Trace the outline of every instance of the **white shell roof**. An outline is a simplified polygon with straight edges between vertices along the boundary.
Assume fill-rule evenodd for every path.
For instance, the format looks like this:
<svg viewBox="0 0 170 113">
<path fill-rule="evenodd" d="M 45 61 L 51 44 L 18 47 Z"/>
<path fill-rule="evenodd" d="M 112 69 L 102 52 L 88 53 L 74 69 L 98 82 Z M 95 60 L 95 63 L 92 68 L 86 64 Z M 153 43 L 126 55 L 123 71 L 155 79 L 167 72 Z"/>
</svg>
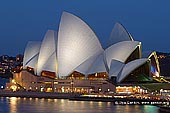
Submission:
<svg viewBox="0 0 170 113">
<path fill-rule="evenodd" d="M 57 66 L 58 68 L 57 63 L 56 52 L 55 52 L 53 53 L 52 54 L 49 58 L 46 63 L 43 67 L 42 70 L 46 71 L 55 72 L 57 76 Z"/>
<path fill-rule="evenodd" d="M 74 71 L 77 71 L 86 75 L 101 72 L 109 72 L 109 77 L 113 76 L 117 77 L 117 82 L 120 82 L 125 79 L 128 74 L 134 70 L 145 63 L 149 59 L 140 59 L 132 61 L 126 64 L 124 64 L 127 59 L 138 46 L 141 46 L 141 43 L 137 41 L 133 41 L 133 39 L 131 36 L 121 24 L 116 23 L 113 29 L 111 34 L 109 44 L 112 45 L 104 51 L 97 37 L 88 25 L 79 18 L 69 13 L 65 12 L 62 15 L 59 27 L 59 31 L 58 33 L 52 30 L 48 30 L 44 38 L 42 43 L 38 42 L 29 42 L 25 50 L 23 63 L 23 67 L 29 66 L 35 68 L 37 74 L 40 75 L 43 70 L 55 72 L 61 78 L 67 76 Z"/>
<path fill-rule="evenodd" d="M 104 57 L 103 53 L 99 55 L 92 65 L 88 72 L 88 74 L 90 74 L 102 72 L 107 72 L 104 62 Z"/>
<path fill-rule="evenodd" d="M 27 45 L 25 49 L 23 63 L 23 68 L 26 68 L 28 66 L 34 68 L 36 68 L 36 66 L 38 58 L 39 52 L 40 50 L 41 42 L 33 41 L 29 41 L 27 44 Z"/>
<path fill-rule="evenodd" d="M 85 75 L 87 75 L 88 72 L 90 68 L 92 67 L 92 65 L 99 55 L 99 54 L 97 54 L 89 58 L 89 59 L 87 59 L 86 61 L 79 65 L 77 68 L 74 70 L 77 71 Z M 100 53 L 101 54 L 101 53 Z"/>
<path fill-rule="evenodd" d="M 109 72 L 109 77 L 113 77 L 111 76 L 117 77 L 120 71 L 121 71 L 125 64 L 124 63 L 117 60 L 112 59 L 111 64 L 111 66 Z"/>
<path fill-rule="evenodd" d="M 34 68 L 35 72 L 34 75 L 36 72 L 37 65 L 39 54 L 36 54 L 27 64 L 25 67 L 25 68 L 28 67 Z"/>
<path fill-rule="evenodd" d="M 92 56 L 99 52 L 103 51 L 103 49 L 98 39 L 95 34 L 85 22 L 84 22 L 79 18 L 73 15 L 66 12 L 63 12 L 60 23 L 58 37 L 58 48 L 57 52 L 58 58 L 58 63 L 59 67 L 58 69 L 59 75 L 60 77 L 69 75 L 74 69 L 85 61 Z"/>
<path fill-rule="evenodd" d="M 44 71 L 43 67 L 47 67 L 45 66 L 48 61 L 49 65 L 51 63 L 52 65 L 55 61 L 56 63 L 56 53 L 54 58 L 53 56 L 54 59 L 50 59 L 50 58 L 54 52 L 55 54 L 56 52 L 56 46 L 57 34 L 56 32 L 52 30 L 48 30 L 45 35 L 45 36 L 41 45 L 41 47 L 38 60 L 37 69 L 37 75 L 40 75 L 42 71 L 43 69 Z M 53 70 L 54 73 L 56 70 Z M 50 61 L 52 62 L 49 62 Z"/>
<path fill-rule="evenodd" d="M 110 68 L 110 67 L 112 59 L 117 60 L 124 63 L 126 60 L 138 46 L 141 46 L 141 43 L 137 41 L 124 41 L 117 43 L 111 46 L 104 51 L 105 55 L 105 59 L 108 67 L 109 70 Z"/>
<path fill-rule="evenodd" d="M 143 59 L 138 59 L 130 62 L 126 64 L 117 78 L 117 82 L 121 82 L 123 80 L 133 71 L 139 67 L 144 64 L 148 61 L 150 60 L 146 58 L 141 58 Z"/>
<path fill-rule="evenodd" d="M 116 23 L 114 26 L 114 28 L 112 30 L 109 41 L 109 46 L 110 46 L 116 43 L 123 41 L 133 41 L 133 38 L 131 36 L 126 30 L 120 23 Z"/>
</svg>

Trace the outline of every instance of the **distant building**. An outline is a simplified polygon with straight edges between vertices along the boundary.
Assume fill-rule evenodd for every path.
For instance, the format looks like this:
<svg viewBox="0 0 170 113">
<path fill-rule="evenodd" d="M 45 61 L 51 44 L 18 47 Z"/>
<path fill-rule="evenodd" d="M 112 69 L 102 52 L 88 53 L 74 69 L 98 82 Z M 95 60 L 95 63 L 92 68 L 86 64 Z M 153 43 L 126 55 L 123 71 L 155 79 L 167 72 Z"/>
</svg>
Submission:
<svg viewBox="0 0 170 113">
<path fill-rule="evenodd" d="M 12 72 L 20 72 L 23 64 L 22 61 L 23 63 L 23 55 L 17 55 L 16 57 L 12 57 L 7 55 L 3 55 L 1 56 L 0 57 L 0 77 L 7 78 L 12 77 L 11 74 L 12 76 Z"/>
<path fill-rule="evenodd" d="M 17 56 L 16 54 L 16 62 L 18 62 L 22 63 L 23 59 L 23 55 L 22 54 L 18 54 Z"/>
<path fill-rule="evenodd" d="M 170 77 L 170 53 L 167 53 L 157 52 L 158 54 L 158 58 L 160 65 L 160 69 L 161 75 L 166 77 Z"/>
</svg>

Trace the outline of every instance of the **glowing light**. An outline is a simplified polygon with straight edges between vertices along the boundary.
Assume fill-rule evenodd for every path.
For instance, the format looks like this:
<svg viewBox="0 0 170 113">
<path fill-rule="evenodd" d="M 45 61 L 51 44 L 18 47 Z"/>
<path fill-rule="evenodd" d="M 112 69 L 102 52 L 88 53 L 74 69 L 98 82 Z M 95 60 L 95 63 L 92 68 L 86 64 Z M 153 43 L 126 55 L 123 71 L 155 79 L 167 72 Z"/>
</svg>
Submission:
<svg viewBox="0 0 170 113">
<path fill-rule="evenodd" d="M 58 82 L 54 82 L 54 84 L 58 84 Z"/>
<path fill-rule="evenodd" d="M 143 92 L 143 89 L 140 89 L 140 92 Z"/>
<path fill-rule="evenodd" d="M 155 67 L 151 65 L 151 72 L 154 76 L 159 77 L 160 76 L 158 72 Z"/>
<path fill-rule="evenodd" d="M 10 88 L 14 91 L 18 90 L 17 89 L 17 86 L 16 85 L 12 85 Z"/>
<path fill-rule="evenodd" d="M 64 92 L 64 87 L 63 88 L 62 86 L 61 91 Z"/>
<path fill-rule="evenodd" d="M 156 71 L 155 76 L 159 77 L 160 76 L 158 72 L 157 73 Z"/>
<path fill-rule="evenodd" d="M 12 83 L 16 84 L 16 82 L 13 78 L 12 81 Z"/>
<path fill-rule="evenodd" d="M 95 77 L 97 77 L 97 73 L 96 72 Z"/>
<path fill-rule="evenodd" d="M 9 112 L 13 113 L 17 113 L 18 112 L 17 109 L 17 98 L 16 97 L 12 97 L 9 99 L 10 103 L 9 106 L 10 104 L 10 111 Z"/>
<path fill-rule="evenodd" d="M 40 91 L 43 92 L 44 90 L 43 86 L 42 88 L 41 86 Z"/>
</svg>

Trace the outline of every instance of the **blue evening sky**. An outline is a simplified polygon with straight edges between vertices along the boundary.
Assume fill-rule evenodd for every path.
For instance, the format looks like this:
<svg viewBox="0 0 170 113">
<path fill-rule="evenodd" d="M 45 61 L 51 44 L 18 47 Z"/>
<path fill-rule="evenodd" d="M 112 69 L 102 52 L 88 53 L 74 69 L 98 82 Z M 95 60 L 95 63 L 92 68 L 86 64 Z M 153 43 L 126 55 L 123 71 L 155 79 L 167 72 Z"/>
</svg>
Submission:
<svg viewBox="0 0 170 113">
<path fill-rule="evenodd" d="M 170 0 L 108 0 L 1 0 L 0 3 L 0 55 L 5 54 L 14 56 L 19 53 L 23 54 L 26 45 L 28 41 L 41 41 L 43 38 L 47 30 L 50 29 L 58 30 L 59 23 L 62 11 L 66 11 L 72 13 L 76 15 L 86 22 L 93 30 L 99 38 L 100 42 L 105 46 L 107 42 L 115 22 L 119 22 L 124 25 L 126 29 L 130 32 L 134 39 L 142 42 L 142 50 L 153 50 L 165 52 L 170 52 Z"/>
</svg>

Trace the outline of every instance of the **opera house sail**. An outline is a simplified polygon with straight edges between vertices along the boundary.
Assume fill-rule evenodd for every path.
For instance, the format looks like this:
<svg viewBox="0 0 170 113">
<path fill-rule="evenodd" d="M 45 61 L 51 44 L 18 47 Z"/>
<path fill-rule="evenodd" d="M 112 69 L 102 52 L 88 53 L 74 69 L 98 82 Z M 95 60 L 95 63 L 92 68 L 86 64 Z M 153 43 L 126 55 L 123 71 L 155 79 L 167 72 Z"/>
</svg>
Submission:
<svg viewBox="0 0 170 113">
<path fill-rule="evenodd" d="M 115 83 L 130 82 L 133 77 L 135 81 L 145 80 L 140 78 L 142 77 L 148 80 L 153 73 L 153 67 L 156 71 L 158 75 L 160 71 L 159 65 L 156 54 L 151 54 L 143 56 L 142 53 L 142 49 L 141 42 L 135 41 L 130 34 L 120 23 L 116 23 L 114 27 L 108 40 L 109 42 L 106 49 L 103 48 L 96 35 L 90 27 L 82 20 L 78 17 L 72 14 L 66 12 L 62 12 L 61 20 L 59 25 L 58 32 L 52 30 L 48 30 L 42 42 L 43 43 L 37 42 L 28 42 L 26 49 L 25 49 L 23 66 L 24 68 L 29 67 L 33 68 L 36 75 L 40 76 L 44 76 L 52 78 L 65 79 L 70 76 L 74 76 L 74 73 L 84 75 L 84 78 L 89 79 L 98 78 L 110 79 L 115 78 Z M 54 75 L 49 74 L 51 71 Z"/>
<path fill-rule="evenodd" d="M 76 68 L 82 63 L 92 56 L 99 53 L 103 51 L 103 50 L 100 43 L 98 39 L 94 33 L 86 23 L 85 23 L 79 18 L 71 14 L 64 12 L 62 15 L 60 24 L 59 28 L 58 39 L 58 46 L 57 51 L 59 70 L 59 75 L 60 77 L 65 76 L 67 76 Z"/>
<path fill-rule="evenodd" d="M 41 42 L 35 41 L 29 41 L 27 44 L 26 48 L 25 49 L 23 62 L 23 66 L 24 70 L 26 67 L 30 67 L 36 69 L 37 67 L 38 58 L 41 45 Z"/>
<path fill-rule="evenodd" d="M 52 30 L 48 30 L 41 45 L 40 52 L 39 51 L 39 56 L 37 66 L 37 75 L 41 75 L 41 72 L 44 71 L 48 71 L 55 72 L 57 75 L 57 56 L 56 58 L 57 54 L 56 52 L 57 44 L 56 46 L 57 42 L 56 44 L 57 40 L 57 34 L 56 32 Z"/>
<path fill-rule="evenodd" d="M 113 28 L 111 33 L 110 36 L 108 43 L 109 43 L 108 46 L 110 46 L 119 42 L 124 41 L 133 41 L 133 39 L 131 35 L 130 36 L 130 32 L 129 34 L 126 29 L 119 23 L 117 23 L 119 22 L 115 23 L 114 28 Z"/>
</svg>

